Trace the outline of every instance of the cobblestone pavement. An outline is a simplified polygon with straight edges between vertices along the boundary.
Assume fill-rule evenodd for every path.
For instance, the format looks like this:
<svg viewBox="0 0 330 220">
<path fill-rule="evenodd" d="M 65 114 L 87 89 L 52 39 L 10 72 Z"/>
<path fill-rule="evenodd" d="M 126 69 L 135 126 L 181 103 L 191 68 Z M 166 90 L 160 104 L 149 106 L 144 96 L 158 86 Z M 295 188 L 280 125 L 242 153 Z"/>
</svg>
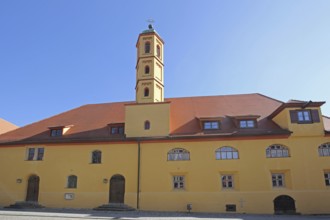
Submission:
<svg viewBox="0 0 330 220">
<path fill-rule="evenodd" d="M 0 209 L 0 220 L 52 220 L 58 220 L 62 219 L 67 220 L 77 220 L 81 219 L 86 220 L 105 219 L 122 220 L 143 220 L 141 219 L 150 220 L 194 220 L 198 219 L 205 220 L 213 220 L 217 219 L 222 220 L 293 220 L 330 220 L 330 215 L 320 215 L 316 216 L 308 215 L 290 215 L 286 216 L 272 215 L 262 215 L 228 214 L 200 213 L 191 213 L 169 212 L 152 212 L 142 211 L 120 212 L 95 211 L 91 210 L 77 210 L 55 209 L 31 210 L 16 210 Z"/>
</svg>

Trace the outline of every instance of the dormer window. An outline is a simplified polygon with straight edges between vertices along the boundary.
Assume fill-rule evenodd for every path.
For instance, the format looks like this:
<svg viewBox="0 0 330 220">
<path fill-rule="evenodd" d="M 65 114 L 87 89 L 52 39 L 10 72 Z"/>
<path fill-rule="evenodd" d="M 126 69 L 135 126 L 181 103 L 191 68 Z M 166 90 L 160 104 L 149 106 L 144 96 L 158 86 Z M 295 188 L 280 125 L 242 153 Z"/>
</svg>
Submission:
<svg viewBox="0 0 330 220">
<path fill-rule="evenodd" d="M 255 120 L 240 120 L 239 123 L 239 127 L 242 128 L 252 128 L 256 127 L 255 124 Z"/>
<path fill-rule="evenodd" d="M 51 129 L 51 133 L 50 136 L 54 137 L 57 136 L 62 136 L 63 134 L 63 129 L 61 128 L 57 128 L 59 129 Z"/>
<path fill-rule="evenodd" d="M 203 129 L 206 130 L 214 130 L 219 129 L 219 122 L 217 121 L 207 121 L 203 122 Z"/>
<path fill-rule="evenodd" d="M 200 128 L 205 132 L 206 131 L 213 132 L 217 132 L 219 131 L 221 127 L 220 128 L 222 117 L 199 117 L 201 118 L 196 118 L 198 119 L 200 124 Z"/>
<path fill-rule="evenodd" d="M 239 128 L 246 129 L 257 128 L 258 124 L 257 123 L 257 119 L 261 116 L 257 115 L 239 115 L 237 116 L 226 116 L 228 117 L 232 120 L 236 127 Z"/>
<path fill-rule="evenodd" d="M 109 124 L 110 130 L 110 135 L 123 135 L 124 133 L 124 123 L 112 123 L 114 124 Z"/>
<path fill-rule="evenodd" d="M 308 110 L 300 110 L 302 111 L 297 111 L 298 122 L 306 123 L 311 122 L 311 120 L 310 111 Z"/>
<path fill-rule="evenodd" d="M 67 126 L 59 126 L 49 127 L 50 131 L 50 136 L 53 137 L 57 137 L 62 136 L 74 125 L 69 125 Z"/>
<path fill-rule="evenodd" d="M 303 109 L 299 110 L 290 110 L 290 113 L 291 123 L 305 124 L 316 123 L 320 122 L 320 118 L 318 110 L 316 109 L 308 110 L 310 109 Z"/>
</svg>

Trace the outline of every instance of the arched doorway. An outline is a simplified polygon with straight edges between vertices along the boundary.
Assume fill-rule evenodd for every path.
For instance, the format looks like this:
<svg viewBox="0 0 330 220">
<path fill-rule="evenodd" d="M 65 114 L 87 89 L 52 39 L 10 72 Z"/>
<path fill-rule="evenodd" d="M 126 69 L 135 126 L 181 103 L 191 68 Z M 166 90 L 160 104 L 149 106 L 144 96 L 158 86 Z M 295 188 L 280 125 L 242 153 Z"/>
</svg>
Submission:
<svg viewBox="0 0 330 220">
<path fill-rule="evenodd" d="M 124 203 L 125 185 L 125 178 L 121 175 L 113 175 L 110 180 L 109 199 L 109 203 Z"/>
<path fill-rule="evenodd" d="M 26 197 L 26 201 L 34 202 L 38 202 L 39 190 L 39 186 L 40 178 L 36 175 L 31 175 L 28 180 L 28 184 Z"/>
<path fill-rule="evenodd" d="M 285 195 L 283 195 L 276 197 L 274 200 L 274 208 L 275 214 L 293 213 L 295 213 L 296 212 L 295 203 L 294 199 L 289 196 Z"/>
</svg>

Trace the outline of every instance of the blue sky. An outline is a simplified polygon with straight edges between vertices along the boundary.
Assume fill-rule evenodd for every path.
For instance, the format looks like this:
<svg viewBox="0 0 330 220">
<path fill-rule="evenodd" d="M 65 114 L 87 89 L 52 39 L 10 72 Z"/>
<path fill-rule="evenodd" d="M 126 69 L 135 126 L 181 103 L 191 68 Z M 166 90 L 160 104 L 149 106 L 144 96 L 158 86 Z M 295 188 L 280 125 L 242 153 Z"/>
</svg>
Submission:
<svg viewBox="0 0 330 220">
<path fill-rule="evenodd" d="M 147 19 L 152 17 L 155 21 L 154 26 L 165 42 L 164 54 L 165 64 L 165 97 L 201 96 L 252 93 L 260 93 L 282 101 L 292 99 L 322 101 L 327 101 L 322 110 L 325 115 L 330 115 L 330 93 L 328 88 L 330 81 L 330 0 L 208 0 L 199 1 L 183 0 L 152 1 L 104 0 L 90 1 L 84 0 L 0 0 L 0 71 L 1 81 L 0 92 L 1 100 L 0 117 L 17 125 L 22 126 L 86 104 L 135 100 L 135 87 L 136 41 L 139 33 L 147 28 Z"/>
</svg>

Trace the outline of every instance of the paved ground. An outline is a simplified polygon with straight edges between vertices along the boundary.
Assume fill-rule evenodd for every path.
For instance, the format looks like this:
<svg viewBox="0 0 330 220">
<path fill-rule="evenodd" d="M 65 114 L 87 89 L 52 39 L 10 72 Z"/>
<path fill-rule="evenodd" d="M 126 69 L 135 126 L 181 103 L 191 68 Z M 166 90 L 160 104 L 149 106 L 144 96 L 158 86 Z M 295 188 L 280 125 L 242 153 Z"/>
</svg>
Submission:
<svg viewBox="0 0 330 220">
<path fill-rule="evenodd" d="M 27 211 L 16 210 L 0 209 L 0 220 L 58 220 L 62 219 L 67 220 L 77 220 L 81 219 L 86 220 L 105 219 L 134 220 L 177 220 L 194 220 L 198 219 L 205 220 L 213 220 L 217 219 L 222 220 L 292 220 L 330 220 L 330 215 L 308 216 L 303 215 L 301 216 L 297 215 L 293 216 L 263 215 L 253 215 L 231 214 L 192 213 L 160 212 L 133 211 L 131 212 L 109 212 L 103 211 L 81 210 L 64 210 L 62 209 L 58 210 L 54 209 L 32 210 Z"/>
</svg>

